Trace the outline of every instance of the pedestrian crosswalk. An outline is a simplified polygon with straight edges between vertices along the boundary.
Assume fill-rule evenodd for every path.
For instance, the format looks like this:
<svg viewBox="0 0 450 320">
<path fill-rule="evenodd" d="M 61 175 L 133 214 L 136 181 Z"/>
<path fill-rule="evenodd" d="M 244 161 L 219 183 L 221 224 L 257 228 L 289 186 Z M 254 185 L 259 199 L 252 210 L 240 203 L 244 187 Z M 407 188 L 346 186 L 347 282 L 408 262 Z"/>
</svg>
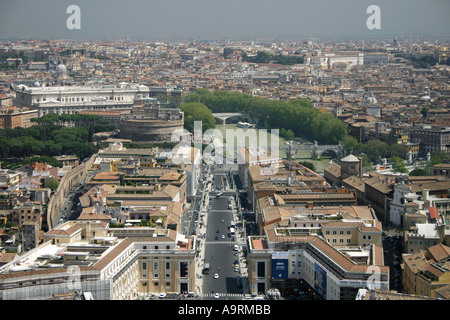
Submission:
<svg viewBox="0 0 450 320">
<path fill-rule="evenodd" d="M 206 246 L 207 245 L 221 244 L 234 245 L 238 243 L 235 241 L 222 241 L 219 240 L 215 241 L 205 241 Z"/>
<path fill-rule="evenodd" d="M 244 296 L 244 294 L 240 293 L 217 293 L 219 294 L 219 298 L 223 299 L 224 298 L 243 298 Z M 205 293 L 207 294 L 202 294 L 201 297 L 205 299 L 213 299 L 216 297 L 216 293 Z"/>
</svg>

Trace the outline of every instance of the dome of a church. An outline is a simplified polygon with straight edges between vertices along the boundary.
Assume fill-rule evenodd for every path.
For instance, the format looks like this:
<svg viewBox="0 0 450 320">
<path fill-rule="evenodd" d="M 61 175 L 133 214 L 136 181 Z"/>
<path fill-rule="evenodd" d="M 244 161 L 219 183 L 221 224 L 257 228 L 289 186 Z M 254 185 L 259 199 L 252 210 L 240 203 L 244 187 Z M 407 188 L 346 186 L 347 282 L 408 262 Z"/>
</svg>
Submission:
<svg viewBox="0 0 450 320">
<path fill-rule="evenodd" d="M 56 75 L 58 78 L 63 77 L 65 77 L 67 74 L 67 69 L 64 64 L 60 64 L 56 67 L 55 71 Z"/>
<path fill-rule="evenodd" d="M 375 104 L 377 103 L 377 99 L 373 96 L 368 96 L 365 101 L 367 105 L 368 104 Z"/>
</svg>

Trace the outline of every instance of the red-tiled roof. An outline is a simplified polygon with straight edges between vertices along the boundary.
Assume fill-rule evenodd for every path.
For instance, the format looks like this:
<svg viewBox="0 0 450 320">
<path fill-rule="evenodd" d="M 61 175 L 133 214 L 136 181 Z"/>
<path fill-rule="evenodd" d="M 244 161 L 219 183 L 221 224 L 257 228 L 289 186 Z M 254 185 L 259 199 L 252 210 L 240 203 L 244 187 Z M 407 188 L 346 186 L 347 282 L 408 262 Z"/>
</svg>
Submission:
<svg viewBox="0 0 450 320">
<path fill-rule="evenodd" d="M 429 207 L 430 217 L 432 219 L 437 219 L 439 218 L 439 214 L 437 208 L 435 207 Z"/>
</svg>

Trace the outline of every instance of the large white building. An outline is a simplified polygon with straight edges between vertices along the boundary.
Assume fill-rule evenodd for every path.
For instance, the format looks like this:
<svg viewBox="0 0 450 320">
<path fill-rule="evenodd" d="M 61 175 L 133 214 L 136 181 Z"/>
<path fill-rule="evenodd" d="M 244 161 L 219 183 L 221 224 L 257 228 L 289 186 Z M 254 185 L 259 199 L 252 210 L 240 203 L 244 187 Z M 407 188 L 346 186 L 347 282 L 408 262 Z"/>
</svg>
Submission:
<svg viewBox="0 0 450 320">
<path fill-rule="evenodd" d="M 325 69 L 333 69 L 337 64 L 344 65 L 348 68 L 358 65 L 364 65 L 364 52 L 349 51 L 345 51 L 337 52 L 328 52 L 324 53 L 318 52 L 317 54 L 305 56 L 304 61 L 305 65 L 319 66 Z"/>
<path fill-rule="evenodd" d="M 144 85 L 132 84 L 122 82 L 117 85 L 91 86 L 57 86 L 53 87 L 35 86 L 18 85 L 15 90 L 16 97 L 14 101 L 15 106 L 22 108 L 23 107 L 37 109 L 39 117 L 50 113 L 63 114 L 74 114 L 82 110 L 103 109 L 117 109 L 130 108 L 134 105 L 134 100 L 138 94 L 144 98 L 149 98 L 150 94 L 150 88 Z"/>
<path fill-rule="evenodd" d="M 0 268 L 0 300 L 41 300 L 50 299 L 56 294 L 65 294 L 73 292 L 89 292 L 94 300 L 133 300 L 150 293 L 188 292 L 194 291 L 195 281 L 195 237 L 186 237 L 173 230 L 144 227 L 140 228 L 121 228 L 111 229 L 106 222 L 90 220 L 85 222 L 70 221 L 46 233 L 44 237 L 44 243 Z"/>
</svg>

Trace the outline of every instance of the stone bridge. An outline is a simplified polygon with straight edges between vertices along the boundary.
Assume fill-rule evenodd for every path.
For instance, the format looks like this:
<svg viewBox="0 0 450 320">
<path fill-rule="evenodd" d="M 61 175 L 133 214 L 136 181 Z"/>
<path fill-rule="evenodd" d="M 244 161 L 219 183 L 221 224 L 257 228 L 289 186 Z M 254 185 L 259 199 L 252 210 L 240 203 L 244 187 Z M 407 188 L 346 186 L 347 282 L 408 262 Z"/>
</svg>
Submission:
<svg viewBox="0 0 450 320">
<path fill-rule="evenodd" d="M 222 124 L 226 124 L 226 120 L 232 118 L 237 118 L 241 120 L 248 121 L 250 120 L 249 116 L 247 114 L 243 113 L 212 113 L 215 119 L 223 121 L 222 122 Z"/>
<path fill-rule="evenodd" d="M 319 145 L 316 140 L 312 143 L 304 143 L 302 144 L 295 142 L 290 141 L 285 143 L 285 145 L 281 147 L 287 154 L 287 158 L 294 158 L 298 151 L 305 150 L 310 152 L 312 158 L 317 158 L 321 156 L 325 152 L 333 151 L 338 159 L 340 159 L 345 156 L 345 151 L 343 146 L 340 141 L 338 145 Z"/>
</svg>

